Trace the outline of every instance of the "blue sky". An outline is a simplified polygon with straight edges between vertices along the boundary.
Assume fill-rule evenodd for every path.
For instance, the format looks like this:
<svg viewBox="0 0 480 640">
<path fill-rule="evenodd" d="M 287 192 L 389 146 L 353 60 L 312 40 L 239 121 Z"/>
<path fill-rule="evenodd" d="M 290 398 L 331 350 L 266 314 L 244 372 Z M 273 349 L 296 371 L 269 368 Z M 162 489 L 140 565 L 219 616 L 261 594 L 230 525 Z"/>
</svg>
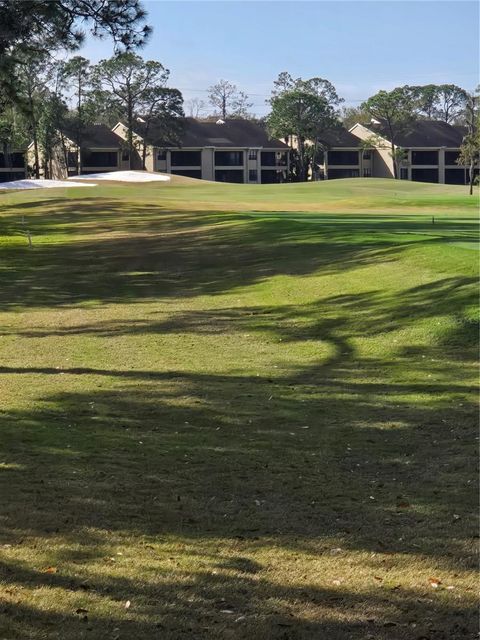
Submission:
<svg viewBox="0 0 480 640">
<path fill-rule="evenodd" d="M 403 84 L 454 83 L 471 90 L 479 83 L 479 6 L 478 2 L 433 0 L 363 1 L 250 1 L 183 1 L 145 0 L 144 5 L 149 14 L 148 21 L 154 29 L 150 42 L 140 53 L 146 58 L 158 60 L 171 70 L 171 85 L 181 89 L 185 98 L 206 98 L 205 89 L 222 77 L 231 81 L 249 94 L 254 105 L 252 111 L 262 116 L 267 110 L 264 103 L 279 72 L 288 71 L 296 77 L 320 76 L 331 81 L 348 104 L 356 104 L 382 88 L 389 89 Z M 89 37 L 80 53 L 95 62 L 113 53 L 109 40 L 99 41 Z"/>
</svg>

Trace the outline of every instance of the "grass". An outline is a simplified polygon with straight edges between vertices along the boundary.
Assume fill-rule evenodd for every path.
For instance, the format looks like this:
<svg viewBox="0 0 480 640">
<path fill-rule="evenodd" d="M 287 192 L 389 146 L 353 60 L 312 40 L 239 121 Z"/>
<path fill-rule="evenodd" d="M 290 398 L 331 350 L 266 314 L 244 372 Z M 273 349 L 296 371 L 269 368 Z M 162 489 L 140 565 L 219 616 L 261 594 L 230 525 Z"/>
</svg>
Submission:
<svg viewBox="0 0 480 640">
<path fill-rule="evenodd" d="M 319 638 L 451 640 L 476 636 L 476 528 L 477 270 L 477 198 L 469 198 L 464 188 L 380 180 L 343 180 L 311 185 L 250 186 L 222 185 L 177 179 L 170 185 L 104 185 L 94 188 L 0 194 L 1 271 L 0 278 L 1 515 L 1 639 L 210 639 L 297 640 Z M 33 249 L 27 248 L 26 229 L 32 233 Z"/>
</svg>

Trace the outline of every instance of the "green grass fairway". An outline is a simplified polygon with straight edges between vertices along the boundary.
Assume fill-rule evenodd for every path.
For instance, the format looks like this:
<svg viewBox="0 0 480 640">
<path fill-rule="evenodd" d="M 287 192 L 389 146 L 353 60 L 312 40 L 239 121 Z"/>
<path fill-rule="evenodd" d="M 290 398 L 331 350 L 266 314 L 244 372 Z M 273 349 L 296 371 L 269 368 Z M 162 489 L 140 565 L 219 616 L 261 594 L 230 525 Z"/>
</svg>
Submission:
<svg viewBox="0 0 480 640">
<path fill-rule="evenodd" d="M 0 193 L 0 496 L 0 639 L 5 640 L 462 640 L 476 638 L 477 452 L 477 352 L 478 200 L 461 187 L 366 179 L 295 185 L 223 185 L 176 178 L 170 183 Z"/>
</svg>

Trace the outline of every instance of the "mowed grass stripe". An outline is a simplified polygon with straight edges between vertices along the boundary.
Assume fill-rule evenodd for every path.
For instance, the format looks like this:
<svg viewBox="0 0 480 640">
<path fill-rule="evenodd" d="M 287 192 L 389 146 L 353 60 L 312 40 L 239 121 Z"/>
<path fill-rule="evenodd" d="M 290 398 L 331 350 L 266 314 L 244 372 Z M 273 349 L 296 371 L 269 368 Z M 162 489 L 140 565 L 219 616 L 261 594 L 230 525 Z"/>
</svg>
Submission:
<svg viewBox="0 0 480 640">
<path fill-rule="evenodd" d="M 11 638 L 239 638 L 465 638 L 476 633 L 475 570 L 477 492 L 475 464 L 477 413 L 478 262 L 476 253 L 456 245 L 477 241 L 476 198 L 469 198 L 463 188 L 377 180 L 341 180 L 311 185 L 218 185 L 178 179 L 168 186 L 103 185 L 87 191 L 0 193 L 2 245 L 0 343 L 1 448 L 0 464 L 2 572 L 0 593 L 4 602 L 0 636 Z M 33 249 L 18 232 L 19 224 L 32 230 Z"/>
</svg>

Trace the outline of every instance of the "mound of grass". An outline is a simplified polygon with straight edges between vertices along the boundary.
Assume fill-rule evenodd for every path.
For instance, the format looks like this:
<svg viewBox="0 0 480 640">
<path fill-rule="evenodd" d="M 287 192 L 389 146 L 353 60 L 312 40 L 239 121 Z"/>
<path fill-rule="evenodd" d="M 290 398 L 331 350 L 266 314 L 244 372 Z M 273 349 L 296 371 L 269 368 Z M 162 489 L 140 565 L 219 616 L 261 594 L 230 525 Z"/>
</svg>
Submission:
<svg viewBox="0 0 480 640">
<path fill-rule="evenodd" d="M 2 502 L 0 524 L 2 618 L 0 636 L 11 639 L 152 638 L 239 639 L 463 639 L 477 632 L 475 592 L 477 359 L 473 320 L 476 316 L 477 253 L 463 246 L 477 241 L 476 201 L 459 188 L 375 180 L 341 180 L 315 185 L 244 186 L 186 182 L 167 185 L 100 186 L 91 192 L 10 193 L 0 196 L 2 250 L 0 340 L 1 447 L 0 474 Z M 32 250 L 25 239 L 27 228 L 33 237 Z"/>
</svg>

